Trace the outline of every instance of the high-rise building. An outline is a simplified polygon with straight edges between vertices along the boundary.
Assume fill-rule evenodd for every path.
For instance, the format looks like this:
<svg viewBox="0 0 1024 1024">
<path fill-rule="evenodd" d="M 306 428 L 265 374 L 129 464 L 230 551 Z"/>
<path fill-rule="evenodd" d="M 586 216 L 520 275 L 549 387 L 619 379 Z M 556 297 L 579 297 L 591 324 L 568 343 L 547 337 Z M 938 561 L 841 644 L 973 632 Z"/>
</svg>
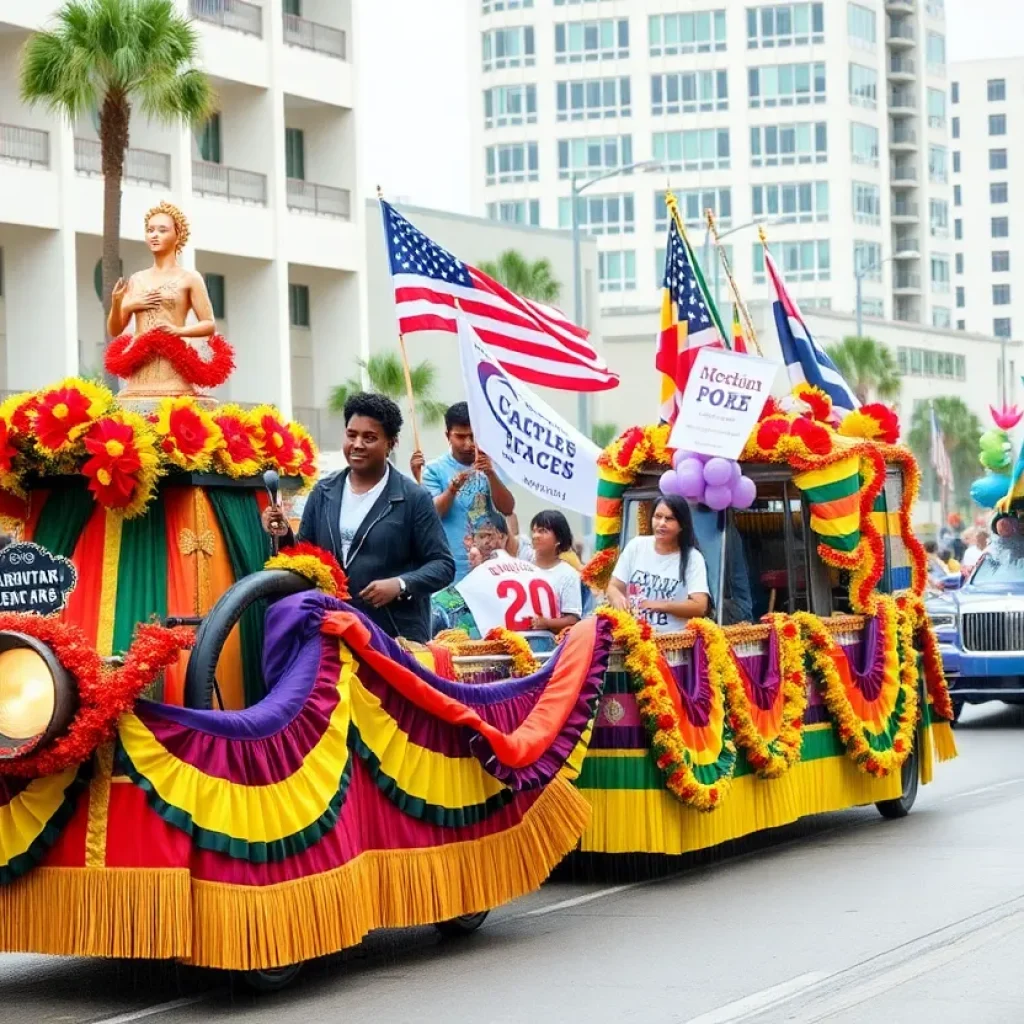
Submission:
<svg viewBox="0 0 1024 1024">
<path fill-rule="evenodd" d="M 698 252 L 704 241 L 704 208 L 712 207 L 744 297 L 765 298 L 767 286 L 754 222 L 766 222 L 770 241 L 794 294 L 805 306 L 853 311 L 860 269 L 863 315 L 950 327 L 953 311 L 949 119 L 943 0 L 863 0 L 758 4 L 685 0 L 470 0 L 476 100 L 474 113 L 475 207 L 495 219 L 564 229 L 572 220 L 571 183 L 622 170 L 583 192 L 577 209 L 585 231 L 600 236 L 600 283 L 605 307 L 648 306 L 660 285 L 667 223 L 662 194 L 670 183 Z M 720 299 L 727 301 L 727 283 L 712 269 Z M 660 166 L 629 171 L 628 165 L 650 161 Z"/>
<path fill-rule="evenodd" d="M 1024 167 L 1024 57 L 1005 60 L 976 60 L 950 65 L 950 98 L 953 198 L 952 202 L 954 317 L 957 327 L 1005 338 L 1024 336 L 1024 286 L 1014 282 L 1012 273 L 1019 259 L 1024 265 L 1024 188 L 1018 175 Z"/>
<path fill-rule="evenodd" d="M 352 0 L 175 0 L 181 12 L 194 18 L 200 39 L 202 65 L 212 79 L 217 98 L 217 113 L 195 131 L 151 122 L 137 109 L 132 114 L 123 188 L 121 253 L 125 277 L 150 263 L 143 241 L 143 213 L 164 198 L 178 204 L 190 218 L 193 236 L 184 256 L 205 276 L 219 328 L 236 347 L 238 369 L 220 396 L 241 402 L 274 401 L 317 428 L 330 386 L 348 378 L 365 332 L 361 271 L 365 260 L 361 205 L 350 201 L 356 186 Z M 19 98 L 19 53 L 30 33 L 46 24 L 59 5 L 0 0 L 0 281 L 0 390 L 35 388 L 63 375 L 100 370 L 105 323 L 98 293 L 103 184 L 97 116 L 86 116 L 71 126 L 40 107 L 26 107 Z"/>
</svg>

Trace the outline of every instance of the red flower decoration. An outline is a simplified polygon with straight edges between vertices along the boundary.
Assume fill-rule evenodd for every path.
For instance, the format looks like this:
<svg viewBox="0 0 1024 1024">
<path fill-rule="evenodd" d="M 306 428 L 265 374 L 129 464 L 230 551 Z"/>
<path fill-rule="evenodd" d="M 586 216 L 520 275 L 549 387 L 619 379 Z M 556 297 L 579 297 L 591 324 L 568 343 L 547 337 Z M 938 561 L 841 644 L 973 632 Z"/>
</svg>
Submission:
<svg viewBox="0 0 1024 1024">
<path fill-rule="evenodd" d="M 658 729 L 667 730 L 672 728 L 675 723 L 674 717 L 669 714 L 660 714 L 657 720 Z"/>
<path fill-rule="evenodd" d="M 91 400 L 77 388 L 64 387 L 52 390 L 45 393 L 36 400 L 34 407 L 34 433 L 40 445 L 50 451 L 56 451 L 69 443 L 71 431 L 89 422 L 91 418 L 90 411 Z"/>
<path fill-rule="evenodd" d="M 869 416 L 876 420 L 878 427 L 875 439 L 888 444 L 896 444 L 899 438 L 900 428 L 898 417 L 893 409 L 881 403 L 870 403 L 861 407 L 860 411 L 862 415 Z"/>
<path fill-rule="evenodd" d="M 820 455 L 827 455 L 832 450 L 832 438 L 827 428 L 813 421 L 803 418 L 799 418 L 793 421 L 791 428 L 792 435 L 800 439 L 813 454 Z"/>
<path fill-rule="evenodd" d="M 299 475 L 309 478 L 317 476 L 317 466 L 316 455 L 312 440 L 307 434 L 298 440 L 297 448 L 302 457 L 302 461 L 298 468 Z"/>
<path fill-rule="evenodd" d="M 778 445 L 782 437 L 789 433 L 789 422 L 783 417 L 764 419 L 757 430 L 756 441 L 757 448 L 763 451 L 773 451 Z"/>
<path fill-rule="evenodd" d="M 0 419 L 0 475 L 6 474 L 11 472 L 13 460 L 19 452 L 12 442 L 12 432 L 6 420 Z"/>
<path fill-rule="evenodd" d="M 296 441 L 288 425 L 270 413 L 265 413 L 257 420 L 262 437 L 262 445 L 265 455 L 284 472 L 294 472 L 302 455 L 297 446 Z"/>
<path fill-rule="evenodd" d="M 135 430 L 130 424 L 109 418 L 97 421 L 85 437 L 85 447 L 92 457 L 83 464 L 82 472 L 89 480 L 88 488 L 95 495 L 98 502 L 109 508 L 120 508 L 130 504 L 138 483 L 138 475 L 143 467 L 135 442 Z"/>
<path fill-rule="evenodd" d="M 792 622 L 787 622 L 784 626 L 782 631 L 784 636 L 788 639 L 795 639 L 798 634 L 797 626 Z"/>
<path fill-rule="evenodd" d="M 761 413 L 758 418 L 759 422 L 767 419 L 773 416 L 782 415 L 782 409 L 778 402 L 773 396 L 769 396 L 765 403 Z"/>
</svg>

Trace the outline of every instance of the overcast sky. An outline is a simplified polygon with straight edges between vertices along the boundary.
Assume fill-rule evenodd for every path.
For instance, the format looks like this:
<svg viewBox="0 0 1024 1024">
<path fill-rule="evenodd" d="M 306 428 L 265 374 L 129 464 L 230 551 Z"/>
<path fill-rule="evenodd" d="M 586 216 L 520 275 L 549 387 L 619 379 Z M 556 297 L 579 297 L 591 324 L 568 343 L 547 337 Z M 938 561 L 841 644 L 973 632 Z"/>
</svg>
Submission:
<svg viewBox="0 0 1024 1024">
<path fill-rule="evenodd" d="M 362 0 L 360 7 L 359 104 L 361 173 L 364 191 L 369 195 L 378 183 L 391 198 L 404 198 L 416 205 L 470 213 L 470 174 L 466 159 L 470 146 L 470 105 L 467 62 L 470 51 L 467 41 L 469 23 L 465 6 L 480 0 Z M 1015 0 L 947 0 L 947 54 L 950 60 L 1024 56 L 1024 5 Z"/>
</svg>

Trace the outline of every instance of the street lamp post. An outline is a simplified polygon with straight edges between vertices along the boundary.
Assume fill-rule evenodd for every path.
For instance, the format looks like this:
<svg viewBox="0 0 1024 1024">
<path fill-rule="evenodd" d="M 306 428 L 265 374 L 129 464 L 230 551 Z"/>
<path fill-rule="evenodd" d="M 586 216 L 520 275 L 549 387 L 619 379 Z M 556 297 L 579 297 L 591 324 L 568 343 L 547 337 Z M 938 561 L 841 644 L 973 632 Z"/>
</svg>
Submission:
<svg viewBox="0 0 1024 1024">
<path fill-rule="evenodd" d="M 783 220 L 778 219 L 774 220 L 752 220 L 718 233 L 718 242 L 731 235 L 755 226 L 770 227 L 780 224 L 787 223 Z M 716 311 L 720 306 L 720 260 L 715 259 L 714 264 L 713 287 L 713 295 Z M 706 268 L 711 257 L 712 241 L 710 227 L 705 231 L 704 250 L 704 264 Z"/>
<path fill-rule="evenodd" d="M 857 337 L 863 337 L 862 287 L 862 281 L 869 274 L 880 270 L 884 264 L 893 261 L 893 256 L 883 258 L 879 263 L 873 263 L 867 267 L 855 266 L 854 273 L 856 285 L 855 303 L 856 329 Z"/>
</svg>

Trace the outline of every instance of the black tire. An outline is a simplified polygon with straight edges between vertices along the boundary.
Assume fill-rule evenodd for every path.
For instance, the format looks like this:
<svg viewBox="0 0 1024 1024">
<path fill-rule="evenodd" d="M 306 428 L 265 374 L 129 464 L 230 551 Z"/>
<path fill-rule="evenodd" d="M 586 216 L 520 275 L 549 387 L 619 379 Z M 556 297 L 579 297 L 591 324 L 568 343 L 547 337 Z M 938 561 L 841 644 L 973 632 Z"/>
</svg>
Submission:
<svg viewBox="0 0 1024 1024">
<path fill-rule="evenodd" d="M 286 570 L 264 570 L 245 577 L 237 582 L 222 595 L 199 626 L 194 647 L 187 666 L 184 690 L 184 702 L 186 707 L 194 709 L 209 709 L 213 707 L 216 669 L 222 649 L 230 633 L 245 611 L 253 604 L 262 600 L 273 600 L 314 588 L 313 584 L 302 576 Z"/>
<path fill-rule="evenodd" d="M 292 984 L 302 970 L 303 962 L 282 967 L 270 969 L 241 972 L 240 976 L 247 987 L 260 994 L 267 994 L 280 991 Z"/>
<path fill-rule="evenodd" d="M 489 911 L 484 911 L 473 914 L 464 915 L 448 921 L 436 923 L 435 927 L 444 938 L 456 938 L 468 935 L 479 929 L 489 915 Z"/>
<path fill-rule="evenodd" d="M 906 817 L 910 812 L 915 802 L 919 786 L 918 752 L 916 744 L 914 749 L 905 761 L 901 769 L 901 776 L 903 789 L 901 797 L 891 800 L 876 802 L 876 807 L 883 818 L 894 820 Z M 928 742 L 926 738 L 918 742 Z"/>
<path fill-rule="evenodd" d="M 953 714 L 952 722 L 955 726 L 960 720 L 961 714 L 965 704 L 964 700 L 951 699 Z"/>
</svg>

